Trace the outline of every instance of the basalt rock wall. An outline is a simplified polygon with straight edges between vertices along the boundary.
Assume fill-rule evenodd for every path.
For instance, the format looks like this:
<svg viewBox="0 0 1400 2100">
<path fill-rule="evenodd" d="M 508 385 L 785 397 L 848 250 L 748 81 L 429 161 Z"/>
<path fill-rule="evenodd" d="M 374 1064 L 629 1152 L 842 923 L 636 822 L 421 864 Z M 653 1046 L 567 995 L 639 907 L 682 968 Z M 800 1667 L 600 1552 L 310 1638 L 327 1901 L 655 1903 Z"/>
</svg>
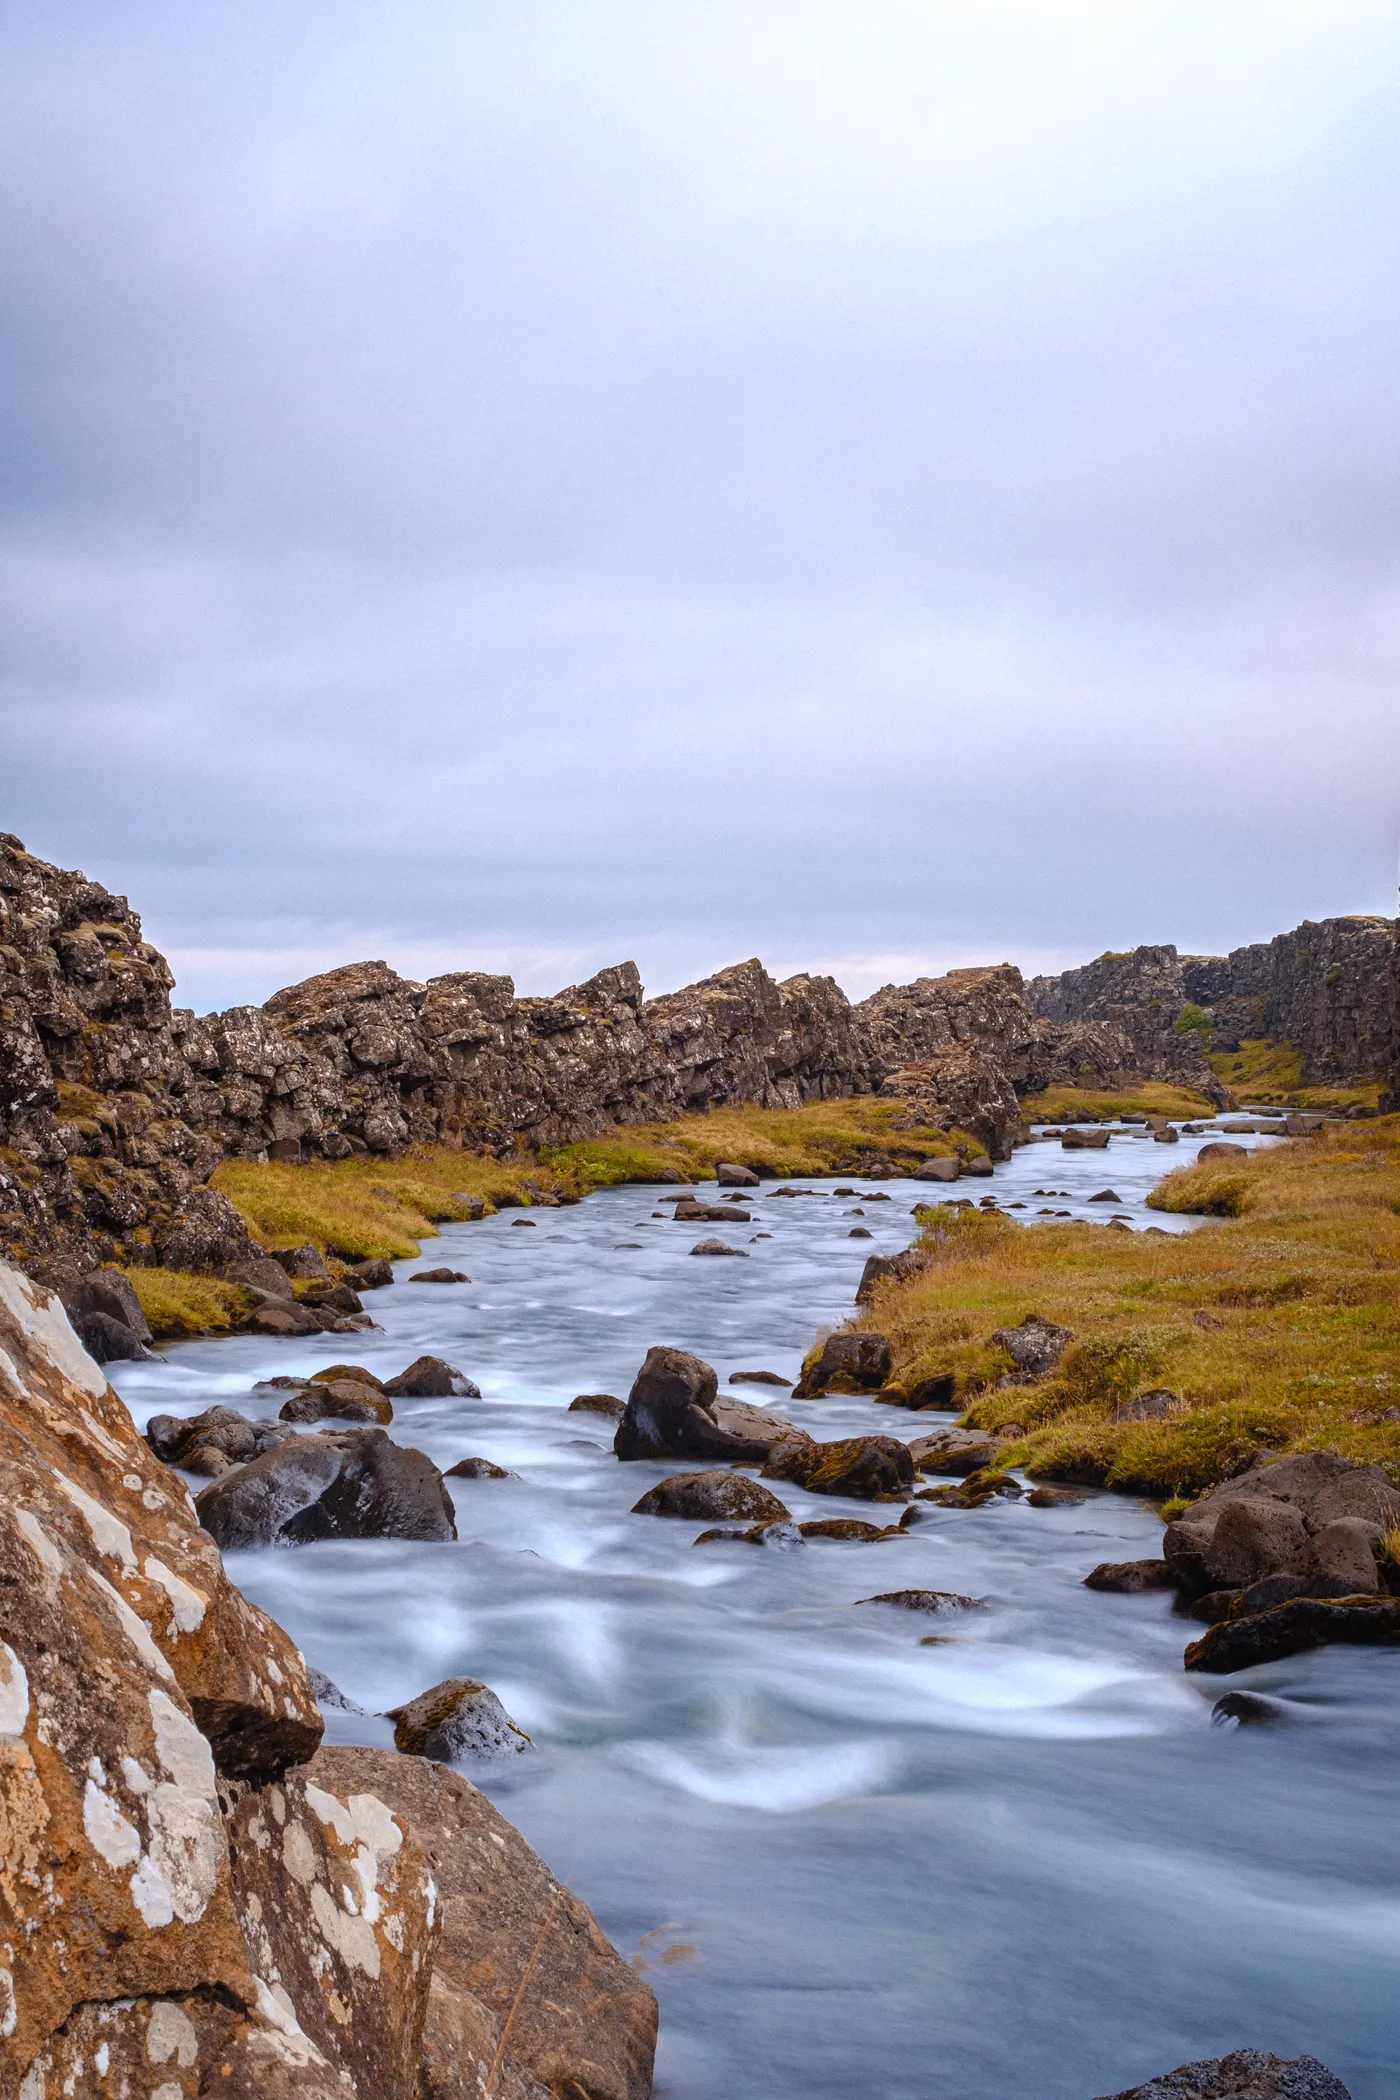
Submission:
<svg viewBox="0 0 1400 2100">
<path fill-rule="evenodd" d="M 1289 1042 L 1302 1053 L 1304 1080 L 1325 1085 L 1388 1073 L 1395 1055 L 1391 978 L 1396 923 L 1373 915 L 1306 922 L 1269 942 L 1237 949 L 1224 958 L 1183 957 L 1183 977 L 1187 996 L 1212 1012 L 1217 1045 L 1227 1049 L 1252 1036 Z"/>
<path fill-rule="evenodd" d="M 414 984 L 379 962 L 354 963 L 283 990 L 263 1005 L 201 1016 L 171 1005 L 172 974 L 123 897 L 29 855 L 14 837 L 0 838 L 0 1247 L 55 1284 L 104 1260 L 222 1271 L 259 1255 L 228 1201 L 204 1185 L 222 1158 L 333 1159 L 433 1143 L 496 1152 L 594 1135 L 611 1127 L 738 1103 L 775 1107 L 876 1092 L 904 1102 L 903 1121 L 964 1130 L 1002 1157 L 1019 1133 L 1019 1097 L 1061 1080 L 1108 1086 L 1150 1071 L 1213 1085 L 1196 1046 L 1154 1026 L 1133 1033 L 1126 1003 L 1100 1000 L 1092 1012 L 1036 1013 L 1012 965 L 958 971 L 883 990 L 854 1006 L 830 977 L 799 975 L 779 983 L 754 959 L 651 1001 L 629 961 L 547 998 L 518 998 L 510 978 L 465 970 Z"/>
</svg>

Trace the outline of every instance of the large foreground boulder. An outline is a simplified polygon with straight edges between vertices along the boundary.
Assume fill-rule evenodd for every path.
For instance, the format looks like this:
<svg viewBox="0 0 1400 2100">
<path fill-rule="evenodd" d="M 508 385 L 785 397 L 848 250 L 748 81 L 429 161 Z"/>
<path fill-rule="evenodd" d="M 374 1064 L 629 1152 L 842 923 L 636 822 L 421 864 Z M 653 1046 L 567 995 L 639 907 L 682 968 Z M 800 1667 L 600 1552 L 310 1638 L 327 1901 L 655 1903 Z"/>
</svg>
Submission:
<svg viewBox="0 0 1400 2100">
<path fill-rule="evenodd" d="M 763 1435 L 748 1435 L 723 1427 L 716 1414 L 717 1376 L 712 1368 L 691 1354 L 666 1347 L 651 1348 L 633 1385 L 614 1439 L 614 1451 L 620 1460 L 662 1460 L 672 1458 L 748 1460 L 765 1459 L 774 1439 Z M 726 1406 L 731 1412 L 737 1403 L 728 1402 Z"/>
<path fill-rule="evenodd" d="M 607 1941 L 586 1905 L 555 1879 L 523 1838 L 466 1779 L 439 1764 L 384 1751 L 334 1748 L 321 1751 L 307 1771 L 307 1780 L 346 1803 L 365 1791 L 384 1803 L 420 1849 L 436 1881 L 440 1934 L 428 1988 L 422 2039 L 423 2100 L 460 2100 L 463 2094 L 516 2095 L 518 2100 L 648 2100 L 657 2029 L 657 2001 L 647 1985 Z"/>
<path fill-rule="evenodd" d="M 195 1502 L 201 1525 L 226 1550 L 307 1543 L 326 1539 L 398 1538 L 444 1540 L 456 1538 L 454 1507 L 436 1465 L 422 1452 L 395 1444 L 380 1427 L 314 1433 L 285 1440 L 203 1490 Z"/>
<path fill-rule="evenodd" d="M 1351 2100 L 1347 2088 L 1311 2055 L 1282 2060 L 1269 2053 L 1245 2048 L 1222 2058 L 1194 2062 L 1112 2096 L 1104 2096 L 1104 2100 Z"/>
</svg>

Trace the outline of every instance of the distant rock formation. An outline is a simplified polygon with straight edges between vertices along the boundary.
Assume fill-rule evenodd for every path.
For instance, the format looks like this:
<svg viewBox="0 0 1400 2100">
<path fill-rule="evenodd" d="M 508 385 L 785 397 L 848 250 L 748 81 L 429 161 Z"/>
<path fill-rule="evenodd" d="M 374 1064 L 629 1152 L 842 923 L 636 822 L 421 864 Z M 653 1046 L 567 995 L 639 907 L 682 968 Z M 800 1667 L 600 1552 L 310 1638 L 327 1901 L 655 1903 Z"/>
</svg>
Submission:
<svg viewBox="0 0 1400 2100">
<path fill-rule="evenodd" d="M 123 897 L 29 855 L 15 837 L 0 836 L 0 1251 L 70 1292 L 76 1275 L 109 1260 L 225 1273 L 261 1256 L 228 1200 L 204 1185 L 222 1158 L 335 1159 L 366 1151 L 391 1157 L 418 1143 L 502 1153 L 738 1102 L 773 1107 L 874 1092 L 901 1101 L 904 1122 L 965 1131 L 1001 1158 L 1021 1134 L 1019 1099 L 1052 1083 L 1120 1084 L 1145 1076 L 1176 1078 L 1222 1097 L 1194 1038 L 1174 1037 L 1170 1025 L 1181 999 L 1143 1028 L 1128 992 L 1037 1013 L 1009 963 L 888 987 L 854 1006 L 831 978 L 799 975 L 778 984 L 756 959 L 650 1001 L 630 961 L 548 998 L 518 998 L 509 977 L 462 971 L 414 984 L 379 961 L 353 963 L 280 991 L 266 1003 L 200 1017 L 169 1004 L 174 977 Z"/>
<path fill-rule="evenodd" d="M 1397 923 L 1378 916 L 1354 916 L 1304 924 L 1267 942 L 1242 947 L 1223 957 L 1180 955 L 1171 944 L 1106 954 L 1081 968 L 1030 980 L 1025 989 L 1036 1014 L 1057 1023 L 1090 1022 L 1115 1024 L 1129 1036 L 1137 1065 L 1166 1077 L 1182 1077 L 1197 1069 L 1201 1046 L 1195 1030 L 1175 1034 L 1175 1023 L 1188 1002 L 1199 1006 L 1212 1025 L 1212 1045 L 1217 1050 L 1236 1050 L 1244 1039 L 1265 1038 L 1292 1045 L 1300 1054 L 1305 1084 L 1345 1084 L 1389 1073 L 1397 1055 L 1392 972 Z"/>
</svg>

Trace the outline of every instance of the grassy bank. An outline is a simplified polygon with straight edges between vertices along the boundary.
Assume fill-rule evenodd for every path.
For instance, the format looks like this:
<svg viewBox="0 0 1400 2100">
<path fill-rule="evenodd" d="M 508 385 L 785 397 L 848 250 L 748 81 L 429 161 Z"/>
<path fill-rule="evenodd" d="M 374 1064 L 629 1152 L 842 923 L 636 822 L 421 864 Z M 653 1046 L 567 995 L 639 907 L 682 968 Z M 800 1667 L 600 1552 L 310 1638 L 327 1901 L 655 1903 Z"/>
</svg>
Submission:
<svg viewBox="0 0 1400 2100">
<path fill-rule="evenodd" d="M 1021 1104 L 1024 1120 L 1035 1123 L 1112 1121 L 1126 1114 L 1166 1117 L 1185 1120 L 1216 1114 L 1215 1104 L 1203 1093 L 1151 1081 L 1130 1090 L 1114 1091 L 1058 1085 L 1024 1098 Z"/>
<path fill-rule="evenodd" d="M 1005 1458 L 1043 1477 L 1114 1486 L 1165 1497 L 1196 1494 L 1251 1451 L 1324 1449 L 1400 1466 L 1400 1120 L 1388 1118 L 1255 1155 L 1227 1172 L 1197 1166 L 1167 1177 L 1158 1207 L 1229 1210 L 1220 1220 L 1184 1236 L 1121 1232 L 1089 1224 L 1027 1226 L 973 1212 L 932 1211 L 923 1237 L 930 1265 L 910 1282 L 885 1284 L 858 1323 L 889 1334 L 901 1383 L 951 1370 L 970 1425 L 1020 1432 Z M 1034 1311 L 1076 1334 L 1054 1378 L 1030 1386 L 998 1384 L 1010 1361 L 987 1337 Z M 1157 1387 L 1179 1395 L 1180 1411 L 1154 1421 L 1111 1419 L 1137 1393 Z"/>
<path fill-rule="evenodd" d="M 542 1174 L 538 1163 L 527 1157 L 507 1162 L 445 1148 L 431 1148 L 392 1161 L 370 1156 L 304 1165 L 228 1160 L 215 1171 L 211 1184 L 232 1200 L 257 1240 L 270 1249 L 285 1249 L 309 1242 L 344 1262 L 413 1256 L 422 1240 L 437 1236 L 440 1222 L 467 1219 L 473 1212 L 468 1198 L 481 1198 L 493 1206 L 503 1194 L 528 1202 L 527 1179 L 579 1192 L 577 1177 L 562 1173 Z"/>
<path fill-rule="evenodd" d="M 1346 1086 L 1309 1085 L 1304 1082 L 1302 1053 L 1289 1042 L 1263 1038 L 1242 1040 L 1239 1050 L 1211 1052 L 1207 1060 L 1220 1079 L 1246 1104 L 1283 1106 L 1314 1111 L 1343 1109 L 1357 1104 L 1377 1108 L 1386 1082 L 1379 1076 Z"/>
<path fill-rule="evenodd" d="M 719 1161 L 731 1161 L 782 1176 L 860 1173 L 881 1162 L 910 1166 L 924 1158 L 957 1150 L 973 1155 L 985 1149 L 976 1140 L 954 1130 L 950 1135 L 932 1127 L 899 1128 L 898 1118 L 906 1111 L 899 1099 L 856 1098 L 811 1103 L 790 1111 L 738 1106 L 685 1117 L 672 1122 L 628 1126 L 541 1154 L 544 1163 L 580 1178 L 587 1186 L 603 1186 L 679 1173 L 688 1178 L 708 1178 Z"/>
</svg>

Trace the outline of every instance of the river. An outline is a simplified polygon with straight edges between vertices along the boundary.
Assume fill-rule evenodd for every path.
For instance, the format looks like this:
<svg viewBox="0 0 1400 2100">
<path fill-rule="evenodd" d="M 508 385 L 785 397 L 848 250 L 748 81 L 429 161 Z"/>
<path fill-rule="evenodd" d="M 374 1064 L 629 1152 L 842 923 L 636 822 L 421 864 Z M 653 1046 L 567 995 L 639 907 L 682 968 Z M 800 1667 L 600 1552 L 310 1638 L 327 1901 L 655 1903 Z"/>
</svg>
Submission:
<svg viewBox="0 0 1400 2100">
<path fill-rule="evenodd" d="M 537 1747 L 479 1781 L 644 1969 L 662 2002 L 656 2092 L 667 2100 L 1091 2100 L 1188 2060 L 1247 2045 L 1321 2057 L 1361 2100 L 1391 2100 L 1400 2085 L 1400 1918 L 1394 1776 L 1400 1734 L 1400 1652 L 1327 1649 L 1234 1678 L 1286 1701 L 1289 1721 L 1273 1729 L 1212 1726 L 1222 1680 L 1187 1677 L 1180 1652 L 1197 1628 L 1160 1596 L 1100 1596 L 1081 1587 L 1094 1563 L 1156 1552 L 1160 1522 L 1131 1498 L 1105 1493 L 1050 1511 L 1010 1502 L 939 1512 L 900 1542 L 692 1548 L 696 1525 L 628 1514 L 641 1493 L 676 1467 L 616 1462 L 608 1422 L 565 1409 L 579 1392 L 625 1393 L 650 1344 L 697 1352 L 720 1373 L 765 1367 L 791 1377 L 818 1330 L 847 1316 L 864 1257 L 908 1244 L 918 1185 L 842 1177 L 791 1201 L 753 1190 L 752 1224 L 725 1232 L 748 1259 L 692 1259 L 689 1246 L 716 1230 L 657 1218 L 653 1189 L 604 1190 L 578 1206 L 449 1226 L 424 1254 L 469 1271 L 470 1285 L 382 1289 L 366 1299 L 383 1331 L 297 1343 L 244 1338 L 170 1346 L 157 1363 L 111 1367 L 136 1420 L 223 1403 L 274 1414 L 255 1380 L 349 1358 L 387 1378 L 423 1351 L 444 1355 L 478 1381 L 483 1399 L 400 1401 L 392 1434 L 446 1465 L 479 1453 L 520 1477 L 453 1481 L 458 1543 L 365 1542 L 228 1556 L 231 1575 L 368 1714 L 327 1713 L 329 1740 L 391 1743 L 382 1711 L 453 1673 L 485 1679 Z M 1144 1210 L 1147 1188 L 1195 1151 L 1118 1131 L 1105 1155 L 1038 1143 L 956 1193 L 1104 1218 L 1087 1197 L 1111 1186 L 1134 1225 L 1192 1226 Z M 793 1404 L 774 1388 L 737 1388 L 823 1437 L 872 1430 L 915 1435 L 943 1420 L 844 1398 Z M 968 1592 L 989 1608 L 935 1621 L 858 1600 L 907 1586 Z M 873 1511 L 781 1488 L 798 1518 Z M 887 1202 L 835 1196 L 850 1184 Z"/>
</svg>

